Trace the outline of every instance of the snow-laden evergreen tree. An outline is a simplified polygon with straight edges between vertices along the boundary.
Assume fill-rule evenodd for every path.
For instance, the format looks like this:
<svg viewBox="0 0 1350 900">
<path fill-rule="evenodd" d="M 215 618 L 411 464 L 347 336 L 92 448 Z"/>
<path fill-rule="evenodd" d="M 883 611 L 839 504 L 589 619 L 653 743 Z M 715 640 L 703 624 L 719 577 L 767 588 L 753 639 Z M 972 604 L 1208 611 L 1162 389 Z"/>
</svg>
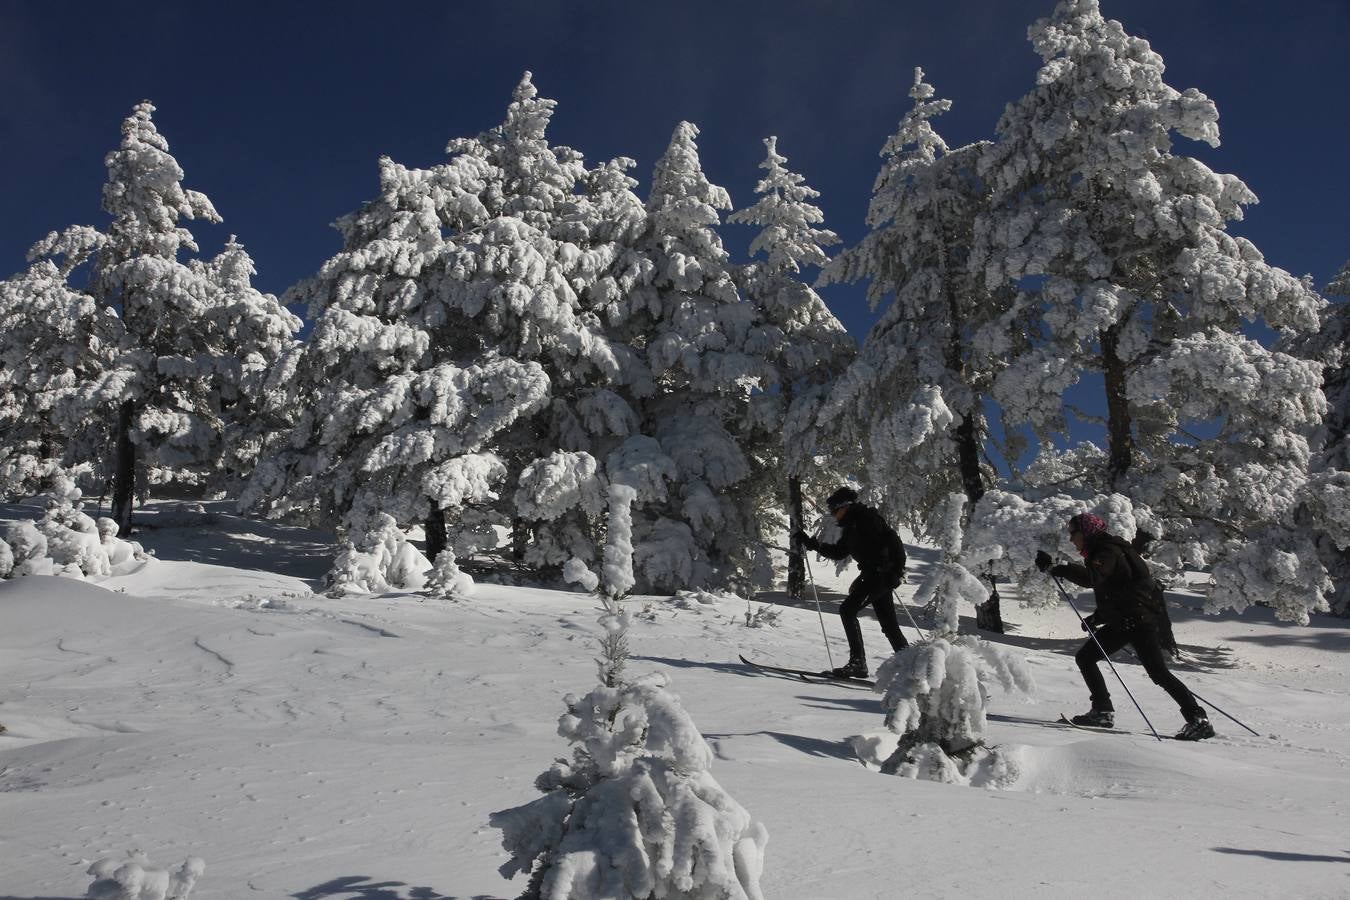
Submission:
<svg viewBox="0 0 1350 900">
<path fill-rule="evenodd" d="M 450 512 L 457 531 L 453 549 L 459 558 L 495 541 L 492 524 L 511 526 L 517 558 L 536 568 L 597 559 L 602 503 L 586 505 L 575 495 L 552 495 L 566 486 L 603 498 L 605 488 L 589 446 L 594 434 L 627 427 L 625 412 L 614 405 L 608 386 L 622 383 L 632 355 L 608 341 L 598 314 L 584 305 L 577 289 L 612 273 L 618 255 L 607 246 L 623 228 L 623 162 L 588 172 L 576 151 L 547 145 L 546 130 L 555 103 L 539 98 L 528 73 L 517 88 L 503 124 L 475 138 L 450 141 L 448 162 L 422 171 L 381 160 L 381 196 L 338 222 L 345 248 L 292 295 L 309 302 L 315 330 L 290 379 L 294 397 L 311 404 L 298 415 L 288 446 L 263 466 L 249 500 L 356 525 L 379 511 L 403 527 L 426 522 L 429 557 L 445 546 L 445 515 Z"/>
<path fill-rule="evenodd" d="M 5 284 L 4 315 L 22 309 L 6 330 L 0 387 L 0 415 L 10 416 L 16 388 L 25 393 L 17 407 L 26 411 L 25 433 L 0 443 L 1 464 L 23 470 L 25 481 L 59 462 L 76 473 L 105 470 L 112 482 L 112 515 L 124 535 L 128 529 L 136 486 L 169 479 L 203 483 L 222 468 L 228 426 L 254 417 L 239 401 L 250 380 L 269 366 L 300 322 L 246 284 L 253 265 L 233 242 L 217 261 L 179 260 L 179 253 L 199 250 L 183 220 L 221 221 L 207 197 L 182 187 L 183 172 L 153 122 L 153 105 L 143 101 L 122 124 L 122 144 L 105 158 L 109 176 L 103 191 L 103 209 L 113 217 L 105 233 L 83 225 L 50 234 L 29 254 L 34 264 L 26 274 Z M 15 354 L 25 343 L 45 349 L 20 363 Z M 95 459 L 112 455 L 110 467 L 94 466 Z M 251 462 L 247 452 L 235 467 Z"/>
<path fill-rule="evenodd" d="M 926 530 L 938 537 L 944 558 L 932 568 L 915 597 L 935 612 L 935 628 L 929 636 L 894 655 L 878 669 L 878 690 L 882 690 L 887 729 L 900 737 L 893 751 L 879 765 L 884 773 L 997 788 L 1017 780 L 1017 764 L 998 751 L 983 747 L 986 712 L 994 687 L 1028 694 L 1034 685 L 1023 659 L 978 637 L 958 635 L 959 613 L 963 603 L 978 607 L 987 601 L 990 590 L 972 573 L 1002 553 L 998 546 L 963 549 L 965 494 L 952 492 L 933 513 L 940 519 Z"/>
<path fill-rule="evenodd" d="M 970 265 L 976 220 L 986 209 L 989 191 L 975 168 L 988 145 L 982 142 L 951 150 L 934 127 L 933 120 L 950 109 L 916 67 L 909 95 L 914 105 L 880 151 L 884 161 L 876 179 L 867 221 L 871 230 L 858 245 L 840 254 L 822 276 L 825 281 L 850 282 L 866 279 L 872 309 L 891 300 L 865 341 L 858 359 L 836 383 L 811 430 L 834 435 L 861 454 L 860 465 L 880 506 L 920 534 L 950 491 L 962 490 L 974 506 L 994 479 L 992 470 L 983 460 L 990 433 L 984 404 L 1004 358 L 1025 343 L 1025 323 L 1013 314 L 1007 288 L 989 289 Z M 979 612 L 982 627 L 1003 630 L 997 591 Z"/>
<path fill-rule="evenodd" d="M 257 291 L 251 280 L 257 274 L 253 259 L 232 234 L 222 252 L 203 266 L 216 295 L 206 310 L 216 329 L 221 359 L 209 381 L 210 406 L 219 412 L 221 444 L 217 468 L 207 473 L 210 485 L 236 498 L 260 458 L 264 442 L 273 439 L 286 423 L 272 416 L 267 380 L 283 358 L 295 352 L 301 320 L 283 306 L 275 296 Z"/>
<path fill-rule="evenodd" d="M 1241 609 L 1251 602 L 1271 602 L 1284 619 L 1305 620 L 1309 610 L 1324 608 L 1327 583 L 1309 537 L 1290 525 L 1308 474 L 1309 450 L 1305 435 L 1323 413 L 1318 367 L 1243 336 L 1241 329 L 1257 322 L 1289 335 L 1316 330 L 1322 301 L 1308 284 L 1267 263 L 1252 243 L 1225 230 L 1257 198 L 1240 179 L 1173 151 L 1173 135 L 1218 146 L 1217 110 L 1210 99 L 1192 88 L 1181 93 L 1165 83 L 1163 60 L 1148 44 L 1102 16 L 1096 0 L 1061 0 L 1050 18 L 1037 22 L 1028 33 L 1043 62 L 1033 90 L 1007 108 L 978 170 L 991 186 L 991 210 L 977 222 L 974 259 L 991 290 L 1020 289 L 1008 315 L 1037 324 L 1031 348 L 1016 353 L 993 385 L 1009 429 L 1030 425 L 1042 443 L 1039 460 L 1025 478 L 1032 491 L 1065 491 L 1079 498 L 1116 491 L 1153 510 L 1161 529 L 1152 556 L 1166 565 L 1213 566 L 1210 604 Z M 1102 379 L 1106 448 L 1084 445 L 1056 452 L 1052 442 L 1067 432 L 1064 391 L 1088 376 Z"/>
<path fill-rule="evenodd" d="M 868 281 L 868 298 L 873 308 L 891 301 L 864 343 L 858 359 L 835 385 L 814 428 L 843 435 L 848 444 L 863 449 L 862 469 L 882 509 L 921 533 L 952 490 L 962 490 L 973 505 L 993 478 L 981 458 L 989 430 L 982 407 L 1001 358 L 1017 341 L 1018 324 L 1002 317 L 1008 306 L 1002 292 L 991 292 L 967 269 L 975 221 L 984 208 L 987 193 L 974 168 L 984 143 L 950 150 L 931 122 L 951 107 L 950 101 L 936 98 L 917 67 L 909 94 L 914 105 L 881 150 L 882 163 L 866 221 L 871 230 L 858 245 L 841 253 L 822 275 L 825 282 Z"/>
<path fill-rule="evenodd" d="M 1317 546 L 1334 585 L 1331 607 L 1339 615 L 1350 615 L 1350 440 L 1346 439 L 1350 431 L 1350 266 L 1349 262 L 1325 289 L 1328 296 L 1347 298 L 1329 306 L 1324 315 L 1322 328 L 1316 333 L 1294 343 L 1294 353 L 1324 365 L 1322 388 L 1329 407 L 1320 427 L 1313 433 L 1314 458 L 1311 477 L 1305 491 L 1305 516 L 1298 521 L 1315 529 Z"/>
<path fill-rule="evenodd" d="M 30 268 L 0 283 L 0 495 L 11 498 L 29 496 L 49 488 L 57 477 L 67 474 L 80 478 L 86 486 L 106 487 L 106 469 L 103 465 L 108 439 L 108 420 L 80 402 L 80 387 L 99 379 L 109 366 L 122 331 L 121 321 L 87 292 L 70 284 L 72 271 L 85 264 L 103 243 L 103 236 L 91 228 L 76 228 L 49 237 L 29 250 Z"/>
<path fill-rule="evenodd" d="M 624 394 L 637 414 L 637 429 L 605 462 L 610 480 L 636 488 L 634 542 L 638 579 L 645 589 L 668 589 L 691 586 L 768 583 L 772 565 L 763 547 L 748 447 L 753 441 L 753 395 L 772 375 L 768 361 L 749 352 L 756 308 L 741 297 L 730 261 L 717 231 L 721 211 L 732 207 L 728 193 L 708 180 L 699 161 L 696 126 L 684 121 L 676 127 L 669 146 L 655 166 L 648 200 L 646 229 L 636 247 L 650 259 L 650 272 L 629 291 L 626 313 L 610 330 L 619 340 L 638 349 L 650 370 L 652 385 L 637 383 Z"/>
<path fill-rule="evenodd" d="M 820 455 L 786 428 L 790 421 L 808 420 L 822 401 L 828 385 L 857 355 L 857 345 L 804 277 L 804 269 L 820 269 L 830 261 L 825 248 L 840 242 L 836 233 L 820 227 L 825 215 L 813 202 L 820 194 L 805 183 L 805 177 L 786 168 L 787 158 L 778 152 L 776 137 L 765 138 L 766 158 L 760 167 L 767 172 L 754 189 L 759 198 L 752 206 L 728 216 L 728 222 L 762 226 L 750 246 L 751 257 L 762 257 L 739 272 L 746 299 L 756 308 L 756 318 L 746 350 L 770 363 L 770 372 L 751 402 L 753 443 L 748 447 L 752 482 L 757 488 L 761 532 L 783 525 L 766 514 L 787 507 L 789 532 L 804 526 L 803 478 L 814 475 L 822 484 Z M 805 582 L 804 555 L 794 552 L 789 557 L 788 590 L 793 597 L 801 597 Z M 787 479 L 781 477 L 780 461 L 786 465 Z"/>
<path fill-rule="evenodd" d="M 105 158 L 109 176 L 103 190 L 103 209 L 113 217 L 95 264 L 93 292 L 100 302 L 117 310 L 124 329 L 114 364 L 91 391 L 91 400 L 115 408 L 112 516 L 124 534 L 130 530 L 133 497 L 138 478 L 146 479 L 150 464 L 169 470 L 168 476 L 210 454 L 219 435 L 219 420 L 202 395 L 198 381 L 210 373 L 221 349 L 206 314 L 215 293 L 203 268 L 178 261 L 180 251 L 198 252 L 197 244 L 182 220 L 222 221 L 206 195 L 182 188 L 184 173 L 151 118 L 155 107 L 145 100 L 123 121 L 121 146 Z"/>
<path fill-rule="evenodd" d="M 477 274 L 469 289 L 497 293 L 514 277 L 513 304 L 528 307 L 518 337 L 508 337 L 517 356 L 538 359 L 549 377 L 549 406 L 541 415 L 521 421 L 494 440 L 494 449 L 506 465 L 508 482 L 518 485 L 513 497 L 503 496 L 496 509 L 513 525 L 513 555 L 534 570 L 557 571 L 571 558 L 597 559 L 603 524 L 599 506 L 574 505 L 544 519 L 523 516 L 512 501 L 529 503 L 527 474 L 546 464 L 552 469 L 575 461 L 583 470 L 567 476 L 577 481 L 601 472 L 592 465 L 617 444 L 610 429 L 631 419 L 631 413 L 615 402 L 612 388 L 641 371 L 630 350 L 609 340 L 601 317 L 606 301 L 591 290 L 600 278 L 622 276 L 631 259 L 626 259 L 627 239 L 642 220 L 633 216 L 639 204 L 623 171 L 632 163 L 622 158 L 588 171 L 579 151 L 549 144 L 546 133 L 557 103 L 538 96 L 528 71 L 517 87 L 503 124 L 471 140 L 452 141 L 448 151 L 485 160 L 489 165 L 484 203 L 490 214 L 522 223 L 519 231 L 489 229 L 458 265 Z M 502 269 L 501 259 L 528 260 L 537 272 Z M 522 240 L 529 243 L 528 255 L 519 250 Z M 602 496 L 605 486 L 602 480 L 595 485 Z M 558 449 L 573 455 L 553 456 Z"/>
<path fill-rule="evenodd" d="M 525 805 L 493 813 L 488 821 L 503 832 L 503 846 L 513 857 L 499 869 L 506 878 L 525 873 L 530 881 L 523 896 L 545 900 L 646 900 L 653 897 L 692 900 L 758 900 L 767 831 L 716 782 L 710 771 L 713 753 L 662 674 L 651 674 L 629 681 L 623 677 L 628 653 L 626 635 L 631 618 L 616 598 L 602 594 L 600 684 L 583 697 L 568 694 L 557 732 L 574 746 L 571 761 L 559 759 L 534 782 L 543 796 Z M 626 489 L 619 500 L 632 499 Z"/>
</svg>

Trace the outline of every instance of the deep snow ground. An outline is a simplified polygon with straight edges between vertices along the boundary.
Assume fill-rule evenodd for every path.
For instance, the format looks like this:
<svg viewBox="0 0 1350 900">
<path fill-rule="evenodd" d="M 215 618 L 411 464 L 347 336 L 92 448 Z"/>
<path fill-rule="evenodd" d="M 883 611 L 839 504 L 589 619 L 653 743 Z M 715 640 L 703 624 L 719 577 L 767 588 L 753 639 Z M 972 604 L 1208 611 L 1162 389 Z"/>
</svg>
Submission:
<svg viewBox="0 0 1350 900">
<path fill-rule="evenodd" d="M 0 898 L 74 898 L 84 893 L 88 860 L 138 847 L 164 867 L 201 855 L 208 867 L 193 897 L 377 900 L 516 896 L 523 885 L 496 874 L 504 855 L 487 813 L 533 799 L 533 777 L 570 749 L 554 732 L 564 696 L 593 686 L 597 609 L 586 595 L 482 584 L 474 600 L 453 605 L 409 595 L 331 599 L 310 593 L 327 562 L 324 536 L 223 515 L 178 514 L 166 503 L 139 538 L 159 556 L 140 572 L 94 584 L 45 577 L 0 583 L 0 778 Z M 763 889 L 773 898 L 974 897 L 1347 897 L 1350 889 L 1350 621 L 1319 618 L 1307 629 L 1277 625 L 1264 610 L 1207 618 L 1173 605 L 1178 638 L 1196 663 L 1180 673 L 1194 689 L 1259 730 L 1255 738 L 1215 713 L 1220 738 L 1197 745 L 1091 734 L 1045 724 L 1086 704 L 1071 658 L 1082 636 L 1068 606 L 1036 614 L 1005 600 L 1009 645 L 1027 656 L 1039 684 L 1033 698 L 995 697 L 987 740 L 1016 755 L 1023 774 L 1010 791 L 989 791 L 882 776 L 859 765 L 845 738 L 883 728 L 878 698 L 865 690 L 760 675 L 744 667 L 736 654 L 814 668 L 826 664 L 815 610 L 784 607 L 777 628 L 746 628 L 744 601 L 681 607 L 668 598 L 634 598 L 648 613 L 632 631 L 633 671 L 663 670 L 717 754 L 713 774 L 769 831 Z M 1171 701 L 1130 662 L 1117 665 L 1160 732 L 1181 724 Z M 1117 688 L 1118 722 L 1143 732 L 1143 723 Z M 863 627 L 875 668 L 885 643 L 874 621 Z M 841 628 L 828 610 L 826 624 L 836 659 L 845 655 Z M 842 580 L 816 564 L 823 585 L 836 589 Z M 932 556 L 919 550 L 912 572 Z"/>
</svg>

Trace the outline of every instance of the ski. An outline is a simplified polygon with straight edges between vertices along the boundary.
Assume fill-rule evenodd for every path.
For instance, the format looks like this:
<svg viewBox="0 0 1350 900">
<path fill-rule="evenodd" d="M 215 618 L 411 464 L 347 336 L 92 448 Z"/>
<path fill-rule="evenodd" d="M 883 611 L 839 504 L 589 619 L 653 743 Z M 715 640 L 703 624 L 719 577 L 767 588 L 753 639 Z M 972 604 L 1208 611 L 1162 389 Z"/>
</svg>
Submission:
<svg viewBox="0 0 1350 900">
<path fill-rule="evenodd" d="M 843 678 L 832 675 L 826 672 L 776 666 L 756 662 L 748 659 L 743 654 L 738 657 L 743 663 L 759 670 L 794 676 L 809 683 L 834 683 L 852 685 L 863 687 L 875 687 L 875 682 L 869 679 L 857 678 Z"/>
<path fill-rule="evenodd" d="M 1153 733 L 1133 731 L 1115 728 L 1107 728 L 1082 725 L 1072 722 L 1070 718 L 1061 713 L 1058 722 L 1053 724 L 1064 725 L 1079 730 L 1096 733 L 1109 734 L 1130 735 L 1154 738 Z M 1176 736 L 1159 733 L 1158 737 L 1167 740 L 1178 740 Z"/>
</svg>

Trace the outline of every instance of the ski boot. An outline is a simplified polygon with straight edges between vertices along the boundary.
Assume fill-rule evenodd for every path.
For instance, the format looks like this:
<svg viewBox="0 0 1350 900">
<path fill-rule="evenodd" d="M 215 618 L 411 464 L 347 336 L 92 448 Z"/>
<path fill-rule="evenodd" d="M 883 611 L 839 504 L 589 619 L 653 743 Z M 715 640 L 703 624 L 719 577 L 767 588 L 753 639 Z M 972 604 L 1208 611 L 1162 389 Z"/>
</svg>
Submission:
<svg viewBox="0 0 1350 900">
<path fill-rule="evenodd" d="M 844 665 L 823 673 L 830 677 L 843 679 L 850 678 L 867 678 L 869 674 L 865 660 L 858 658 L 852 658 Z"/>
<path fill-rule="evenodd" d="M 1114 711 L 1094 708 L 1087 713 L 1074 716 L 1070 719 L 1073 724 L 1085 727 L 1106 728 L 1114 728 Z"/>
<path fill-rule="evenodd" d="M 1192 719 L 1174 736 L 1176 740 L 1197 741 L 1214 737 L 1215 732 L 1207 717 L 1203 715 Z"/>
</svg>

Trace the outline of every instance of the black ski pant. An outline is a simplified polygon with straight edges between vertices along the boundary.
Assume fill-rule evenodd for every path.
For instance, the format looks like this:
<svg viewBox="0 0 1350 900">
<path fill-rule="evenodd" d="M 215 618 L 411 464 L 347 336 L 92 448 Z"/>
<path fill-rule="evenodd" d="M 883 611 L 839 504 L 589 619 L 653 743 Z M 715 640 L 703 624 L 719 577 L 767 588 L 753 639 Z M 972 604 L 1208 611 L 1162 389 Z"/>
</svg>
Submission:
<svg viewBox="0 0 1350 900">
<path fill-rule="evenodd" d="M 840 614 L 848 642 L 851 660 L 865 660 L 864 648 L 858 614 L 864 607 L 871 605 L 883 632 L 895 653 L 909 645 L 899 628 L 892 592 L 895 579 L 876 573 L 865 573 L 856 578 L 850 586 L 848 595 L 840 608 Z"/>
<path fill-rule="evenodd" d="M 1096 642 L 1090 637 L 1076 653 L 1075 659 L 1090 692 L 1093 710 L 1114 710 L 1105 679 L 1097 665 L 1104 657 L 1102 651 L 1111 654 L 1127 645 L 1131 646 L 1152 681 L 1166 691 L 1177 702 L 1187 722 L 1206 714 L 1190 692 L 1178 678 L 1167 669 L 1157 630 L 1142 623 L 1110 623 L 1096 629 Z"/>
</svg>

